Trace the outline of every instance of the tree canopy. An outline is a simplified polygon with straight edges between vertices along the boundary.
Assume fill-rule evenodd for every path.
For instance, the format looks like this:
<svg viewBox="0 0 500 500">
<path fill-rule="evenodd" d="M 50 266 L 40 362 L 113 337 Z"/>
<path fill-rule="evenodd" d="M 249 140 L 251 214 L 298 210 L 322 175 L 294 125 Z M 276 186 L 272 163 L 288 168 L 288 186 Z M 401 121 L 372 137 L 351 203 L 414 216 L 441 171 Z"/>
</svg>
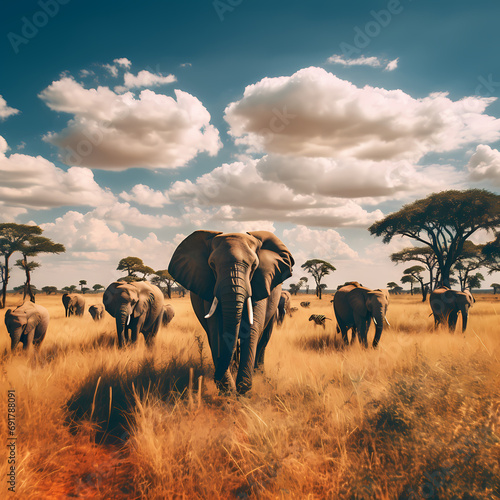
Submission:
<svg viewBox="0 0 500 500">
<path fill-rule="evenodd" d="M 394 236 L 405 236 L 431 247 L 436 257 L 443 285 L 449 286 L 451 268 L 462 252 L 465 241 L 474 233 L 480 229 L 494 230 L 500 226 L 500 196 L 486 190 L 475 189 L 461 191 L 451 190 L 432 194 L 425 198 L 406 205 L 401 209 L 372 224 L 368 229 L 372 235 L 383 236 L 383 243 L 389 243 Z"/>
<path fill-rule="evenodd" d="M 118 265 L 117 270 L 122 271 L 126 271 L 128 276 L 136 276 L 135 272 L 136 273 L 140 267 L 144 266 L 143 260 L 137 257 L 129 256 L 120 260 Z"/>
</svg>

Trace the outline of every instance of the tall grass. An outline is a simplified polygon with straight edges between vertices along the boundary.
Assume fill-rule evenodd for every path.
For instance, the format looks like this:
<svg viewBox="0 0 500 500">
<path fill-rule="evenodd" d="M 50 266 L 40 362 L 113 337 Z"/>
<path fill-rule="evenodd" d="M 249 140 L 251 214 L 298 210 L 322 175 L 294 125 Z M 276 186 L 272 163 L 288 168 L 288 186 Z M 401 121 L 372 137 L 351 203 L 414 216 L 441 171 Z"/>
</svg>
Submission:
<svg viewBox="0 0 500 500">
<path fill-rule="evenodd" d="M 335 321 L 327 321 L 326 330 L 307 321 L 312 312 L 335 319 L 328 295 L 320 301 L 311 297 L 311 308 L 299 310 L 274 331 L 267 350 L 264 374 L 256 374 L 253 391 L 246 397 L 219 396 L 212 381 L 213 368 L 206 338 L 192 311 L 188 298 L 171 300 L 177 314 L 169 327 L 160 331 L 155 347 L 149 351 L 141 338 L 137 346 L 119 351 L 115 346 L 114 321 L 109 317 L 95 324 L 87 313 L 83 318 L 65 318 L 60 296 L 37 296 L 37 301 L 48 308 L 52 318 L 47 335 L 39 353 L 10 355 L 6 327 L 0 326 L 1 390 L 16 389 L 17 406 L 17 495 L 22 498 L 250 498 L 485 498 L 500 498 L 500 466 L 499 303 L 495 296 L 480 297 L 471 311 L 467 333 L 433 330 L 429 306 L 415 297 L 393 297 L 387 314 L 392 327 L 384 329 L 378 350 L 360 348 L 359 344 L 343 348 L 335 332 Z M 201 398 L 188 396 L 189 369 L 194 368 L 194 380 L 203 375 Z M 0 475 L 7 476 L 6 456 L 0 458 Z M 6 436 L 7 420 L 0 419 L 0 432 Z M 6 397 L 1 398 L 4 416 Z M 293 296 L 294 306 L 301 301 Z"/>
</svg>

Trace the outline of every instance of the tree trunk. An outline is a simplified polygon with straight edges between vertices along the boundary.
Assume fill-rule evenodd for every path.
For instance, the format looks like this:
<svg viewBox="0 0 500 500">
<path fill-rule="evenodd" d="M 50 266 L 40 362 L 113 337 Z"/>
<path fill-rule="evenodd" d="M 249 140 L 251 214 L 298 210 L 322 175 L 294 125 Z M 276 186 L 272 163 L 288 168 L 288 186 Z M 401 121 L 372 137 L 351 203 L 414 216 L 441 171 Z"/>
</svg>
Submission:
<svg viewBox="0 0 500 500">
<path fill-rule="evenodd" d="M 4 259 L 5 257 L 5 275 L 3 285 L 2 295 L 2 299 L 0 305 L 0 309 L 1 309 L 5 308 L 6 304 L 6 299 L 7 289 L 9 277 L 9 272 L 8 263 L 10 255 L 9 254 L 5 254 Z"/>
</svg>

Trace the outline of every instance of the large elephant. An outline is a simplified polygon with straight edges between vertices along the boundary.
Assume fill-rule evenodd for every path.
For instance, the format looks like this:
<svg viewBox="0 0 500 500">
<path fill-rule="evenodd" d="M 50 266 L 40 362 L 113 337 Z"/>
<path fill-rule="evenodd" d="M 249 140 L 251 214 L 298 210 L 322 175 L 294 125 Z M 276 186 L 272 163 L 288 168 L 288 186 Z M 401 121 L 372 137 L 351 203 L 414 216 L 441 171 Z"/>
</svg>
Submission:
<svg viewBox="0 0 500 500">
<path fill-rule="evenodd" d="M 288 313 L 289 316 L 291 316 L 291 295 L 288 291 L 282 290 L 277 311 L 277 324 L 280 325 L 283 323 L 286 314 Z"/>
<path fill-rule="evenodd" d="M 389 302 L 389 294 L 387 290 L 382 290 L 378 289 L 374 290 L 356 284 L 352 284 L 342 287 L 334 294 L 333 305 L 338 327 L 342 334 L 342 338 L 345 344 L 349 344 L 347 333 L 350 328 L 353 328 L 351 343 L 358 333 L 360 342 L 367 348 L 367 334 L 373 317 L 376 328 L 373 343 L 373 347 L 377 347 L 383 330 L 383 322 L 387 322 L 386 315 Z"/>
<path fill-rule="evenodd" d="M 100 304 L 95 304 L 90 306 L 89 308 L 89 312 L 92 317 L 94 321 L 99 321 L 103 319 L 105 310 L 104 309 L 104 305 L 99 303 Z"/>
<path fill-rule="evenodd" d="M 65 316 L 68 317 L 74 314 L 78 316 L 83 316 L 85 309 L 85 299 L 82 295 L 78 294 L 70 293 L 72 294 L 65 293 L 62 297 L 62 301 L 65 308 Z"/>
<path fill-rule="evenodd" d="M 178 246 L 173 255 L 168 270 L 177 282 L 191 291 L 191 300 L 196 316 L 207 333 L 215 368 L 214 380 L 220 391 L 236 390 L 242 394 L 251 389 L 254 370 L 263 366 L 265 350 L 273 329 L 281 290 L 281 283 L 292 275 L 293 258 L 286 246 L 272 233 L 265 231 L 257 231 L 245 233 L 225 233 L 210 231 L 195 231 Z M 235 383 L 229 369 L 239 340 L 239 364 Z"/>
<path fill-rule="evenodd" d="M 136 343 L 139 332 L 143 333 L 147 345 L 151 346 L 161 325 L 163 310 L 163 294 L 158 287 L 145 281 L 138 281 L 129 283 L 117 281 L 110 284 L 104 292 L 103 301 L 106 311 L 115 318 L 118 338 L 118 346 L 122 347 L 129 342 Z"/>
<path fill-rule="evenodd" d="M 439 324 L 448 325 L 450 331 L 454 332 L 456 327 L 459 311 L 462 316 L 462 332 L 466 331 L 468 316 L 468 312 L 475 300 L 470 291 L 458 291 L 449 289 L 448 287 L 442 286 L 434 290 L 430 296 L 430 303 L 435 323 L 435 329 Z"/>
<path fill-rule="evenodd" d="M 40 305 L 28 301 L 19 306 L 15 310 L 7 309 L 5 316 L 5 323 L 11 339 L 11 350 L 13 351 L 21 341 L 25 351 L 33 344 L 37 349 L 45 337 L 50 318 L 49 314 L 46 308 Z"/>
</svg>

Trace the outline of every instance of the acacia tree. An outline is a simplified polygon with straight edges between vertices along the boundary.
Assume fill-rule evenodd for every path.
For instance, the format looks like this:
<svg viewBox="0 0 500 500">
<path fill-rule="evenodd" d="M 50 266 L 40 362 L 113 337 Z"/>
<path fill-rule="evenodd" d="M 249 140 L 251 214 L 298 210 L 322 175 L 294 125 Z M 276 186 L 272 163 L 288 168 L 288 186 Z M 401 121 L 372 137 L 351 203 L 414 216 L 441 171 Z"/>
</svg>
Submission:
<svg viewBox="0 0 500 500">
<path fill-rule="evenodd" d="M 368 229 L 372 235 L 383 236 L 383 243 L 389 243 L 394 236 L 405 236 L 431 247 L 437 259 L 442 284 L 450 287 L 450 271 L 462 252 L 465 241 L 474 233 L 480 229 L 493 230 L 500 226 L 500 196 L 486 190 L 472 189 L 463 191 L 450 190 L 432 194 L 424 199 L 418 200 L 405 206 L 397 212 L 390 214 L 383 219 L 372 224 Z"/>
<path fill-rule="evenodd" d="M 66 251 L 64 245 L 58 243 L 54 243 L 51 239 L 41 236 L 36 235 L 30 237 L 20 245 L 19 250 L 22 254 L 23 258 L 17 260 L 15 265 L 25 271 L 26 280 L 24 286 L 24 300 L 28 294 L 32 302 L 35 302 L 35 298 L 32 285 L 31 284 L 31 272 L 41 266 L 41 264 L 33 261 L 29 262 L 27 257 L 33 257 L 43 253 L 54 253 L 58 254 Z"/>
<path fill-rule="evenodd" d="M 500 271 L 500 232 L 497 232 L 494 240 L 485 245 L 482 249 L 482 253 L 486 259 L 484 263 L 484 267 L 488 268 L 488 274 Z"/>
<path fill-rule="evenodd" d="M 2 296 L 0 302 L 0 309 L 5 307 L 6 301 L 6 296 L 9 278 L 9 260 L 12 254 L 17 251 L 22 251 L 33 242 L 34 238 L 38 236 L 42 233 L 42 229 L 38 226 L 34 225 L 28 225 L 12 223 L 0 223 L 0 255 L 4 255 L 3 274 L 3 279 Z M 39 250 L 38 254 L 46 251 L 44 250 Z M 63 245 L 60 251 L 64 251 Z M 44 240 L 51 241 L 45 237 Z M 53 245 L 59 245 L 52 242 Z"/>
<path fill-rule="evenodd" d="M 315 281 L 316 285 L 316 294 L 320 300 L 322 296 L 321 280 L 327 275 L 328 275 L 337 269 L 330 263 L 323 260 L 317 259 L 312 259 L 305 262 L 301 267 L 312 275 Z"/>
<path fill-rule="evenodd" d="M 166 293 L 169 299 L 171 299 L 172 287 L 175 282 L 174 278 L 169 274 L 168 270 L 161 270 L 150 273 L 154 275 L 151 279 L 151 283 L 157 286 L 161 289 L 166 288 Z M 162 285 L 166 285 L 163 288 Z"/>
<path fill-rule="evenodd" d="M 129 256 L 120 260 L 118 265 L 117 270 L 122 271 L 127 271 L 127 276 L 132 277 L 136 277 L 136 273 L 144 264 L 141 258 Z"/>
<path fill-rule="evenodd" d="M 477 288 L 477 289 L 481 288 L 481 282 L 485 280 L 484 276 L 480 273 L 476 273 L 476 274 L 468 276 L 466 284 L 469 289 Z"/>
<path fill-rule="evenodd" d="M 309 288 L 308 279 L 305 275 L 304 277 L 301 277 L 299 281 L 300 282 L 305 285 L 306 290 L 306 294 L 308 294 Z"/>
<path fill-rule="evenodd" d="M 104 289 L 104 286 L 100 284 L 95 284 L 91 287 L 93 288 L 94 292 L 98 292 L 99 290 Z"/>
<path fill-rule="evenodd" d="M 413 286 L 417 281 L 413 276 L 409 275 L 404 275 L 400 280 L 402 284 L 410 283 L 410 294 L 413 295 Z"/>
<path fill-rule="evenodd" d="M 397 264 L 415 261 L 422 263 L 429 273 L 429 288 L 431 291 L 434 287 L 435 276 L 434 273 L 437 266 L 437 259 L 431 247 L 426 246 L 424 247 L 409 247 L 395 253 L 391 254 L 390 259 Z M 424 287 L 422 283 L 422 290 Z"/>
<path fill-rule="evenodd" d="M 490 285 L 493 289 L 495 295 L 500 289 L 500 284 L 496 283 L 494 283 Z"/>
<path fill-rule="evenodd" d="M 465 241 L 462 253 L 458 258 L 457 261 L 453 267 L 453 270 L 457 272 L 461 289 L 464 290 L 467 286 L 468 279 L 472 271 L 476 271 L 487 264 L 488 258 L 484 255 L 483 250 L 485 245 L 477 245 L 470 241 Z"/>
<path fill-rule="evenodd" d="M 411 283 L 412 293 L 413 296 L 413 283 L 420 282 L 420 289 L 422 292 L 422 303 L 427 299 L 427 288 L 424 283 L 424 279 L 420 273 L 426 270 L 421 266 L 412 266 L 402 272 L 406 276 L 411 276 L 415 281 L 406 280 L 406 281 L 401 280 L 401 283 Z"/>
</svg>

